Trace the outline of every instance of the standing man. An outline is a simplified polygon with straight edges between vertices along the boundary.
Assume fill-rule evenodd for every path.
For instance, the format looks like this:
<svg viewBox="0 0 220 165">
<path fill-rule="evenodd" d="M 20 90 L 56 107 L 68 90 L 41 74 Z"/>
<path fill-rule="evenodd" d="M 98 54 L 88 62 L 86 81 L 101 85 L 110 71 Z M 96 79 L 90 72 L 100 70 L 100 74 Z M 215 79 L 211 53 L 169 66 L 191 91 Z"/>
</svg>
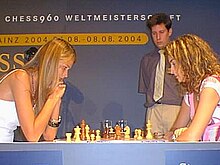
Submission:
<svg viewBox="0 0 220 165">
<path fill-rule="evenodd" d="M 170 41 L 170 37 L 172 34 L 172 22 L 169 16 L 163 13 L 158 13 L 151 16 L 149 20 L 147 21 L 147 25 L 151 33 L 151 36 L 155 46 L 155 49 L 151 52 L 145 55 L 141 60 L 139 74 L 139 83 L 138 92 L 146 95 L 146 100 L 145 107 L 147 108 L 146 115 L 146 124 L 149 119 L 152 124 L 152 133 L 158 132 L 163 134 L 169 131 L 173 124 L 179 112 L 181 102 L 182 98 L 180 95 L 179 87 L 177 82 L 174 76 L 168 73 L 169 67 L 168 61 L 164 59 L 163 52 L 159 53 L 160 49 L 161 49 Z M 158 73 L 162 73 L 159 78 L 163 81 L 158 85 L 156 84 L 157 80 L 156 79 Z M 162 65 L 163 71 L 156 72 L 158 66 L 160 69 Z M 158 89 L 161 94 L 155 98 L 156 92 Z M 159 63 L 164 60 L 164 63 Z"/>
</svg>

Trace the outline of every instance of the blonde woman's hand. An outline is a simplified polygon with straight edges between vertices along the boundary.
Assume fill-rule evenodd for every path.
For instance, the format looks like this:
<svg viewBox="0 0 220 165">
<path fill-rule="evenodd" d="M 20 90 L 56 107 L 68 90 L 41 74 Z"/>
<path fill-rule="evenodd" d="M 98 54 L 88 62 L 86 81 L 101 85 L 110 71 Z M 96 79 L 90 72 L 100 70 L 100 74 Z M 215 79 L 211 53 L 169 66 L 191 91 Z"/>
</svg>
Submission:
<svg viewBox="0 0 220 165">
<path fill-rule="evenodd" d="M 49 99 L 54 99 L 54 98 L 58 99 L 62 98 L 63 95 L 65 91 L 66 87 L 67 86 L 63 83 L 62 82 L 58 83 L 53 92 L 49 95 Z"/>
</svg>

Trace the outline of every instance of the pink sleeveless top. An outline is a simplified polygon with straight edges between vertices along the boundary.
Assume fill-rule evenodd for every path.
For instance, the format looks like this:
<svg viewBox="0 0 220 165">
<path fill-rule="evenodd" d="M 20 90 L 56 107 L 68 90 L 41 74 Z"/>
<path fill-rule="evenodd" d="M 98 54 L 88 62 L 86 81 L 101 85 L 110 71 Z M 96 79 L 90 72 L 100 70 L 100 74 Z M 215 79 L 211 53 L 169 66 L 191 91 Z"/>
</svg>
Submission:
<svg viewBox="0 0 220 165">
<path fill-rule="evenodd" d="M 219 102 L 214 112 L 210 121 L 203 134 L 202 139 L 204 141 L 216 141 L 220 140 L 220 102 Z M 211 76 L 209 77 L 208 77 L 203 81 L 201 86 L 200 91 L 204 88 L 206 87 L 210 87 L 215 89 L 219 95 L 220 97 L 220 77 L 215 76 Z M 188 102 L 190 106 L 190 116 L 191 120 L 194 116 L 195 114 L 195 112 L 193 97 L 193 93 L 188 95 Z"/>
</svg>

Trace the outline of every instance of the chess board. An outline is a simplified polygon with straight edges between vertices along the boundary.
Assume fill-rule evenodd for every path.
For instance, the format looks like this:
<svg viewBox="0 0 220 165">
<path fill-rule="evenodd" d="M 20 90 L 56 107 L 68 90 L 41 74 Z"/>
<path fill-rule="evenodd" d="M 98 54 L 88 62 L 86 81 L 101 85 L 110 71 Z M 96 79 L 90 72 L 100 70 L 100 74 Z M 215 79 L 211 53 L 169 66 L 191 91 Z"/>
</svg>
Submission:
<svg viewBox="0 0 220 165">
<path fill-rule="evenodd" d="M 163 139 L 155 139 L 149 140 L 145 139 L 139 140 L 132 139 L 128 140 L 110 140 L 102 139 L 98 141 L 90 141 L 84 140 L 86 141 L 80 141 L 76 142 L 73 140 L 71 140 L 71 142 L 70 141 L 68 142 L 67 141 L 66 139 L 57 139 L 52 142 L 59 143 L 160 143 L 168 142 L 167 140 Z"/>
<path fill-rule="evenodd" d="M 160 136 L 155 136 L 151 131 L 152 125 L 150 121 L 149 120 L 146 126 L 146 130 L 143 130 L 139 128 L 136 128 L 132 137 L 130 128 L 124 120 L 120 120 L 120 124 L 117 123 L 115 126 L 112 126 L 112 122 L 109 122 L 109 120 L 105 120 L 104 125 L 102 130 L 92 130 L 86 122 L 85 120 L 81 120 L 81 123 L 75 127 L 74 127 L 72 132 L 67 132 L 66 134 L 66 138 L 64 139 L 58 139 L 53 141 L 59 143 L 66 143 L 64 142 L 71 143 L 141 143 L 162 142 L 166 142 L 162 137 L 158 138 Z"/>
</svg>

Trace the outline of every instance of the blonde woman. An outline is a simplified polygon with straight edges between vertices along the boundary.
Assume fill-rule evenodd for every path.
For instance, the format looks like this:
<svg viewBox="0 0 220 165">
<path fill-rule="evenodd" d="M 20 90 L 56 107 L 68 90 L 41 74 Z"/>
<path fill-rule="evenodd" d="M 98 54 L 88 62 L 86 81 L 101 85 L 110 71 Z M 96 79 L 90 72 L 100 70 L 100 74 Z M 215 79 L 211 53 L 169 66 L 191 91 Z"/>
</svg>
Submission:
<svg viewBox="0 0 220 165">
<path fill-rule="evenodd" d="M 176 78 L 180 83 L 184 92 L 187 92 L 182 103 L 181 109 L 177 119 L 169 132 L 166 134 L 166 138 L 170 139 L 173 134 L 177 141 L 215 141 L 219 140 L 220 134 L 220 65 L 217 59 L 217 56 L 208 43 L 199 37 L 195 35 L 191 34 L 186 34 L 169 43 L 164 49 L 169 61 L 171 65 L 171 74 L 174 74 Z"/>
<path fill-rule="evenodd" d="M 68 71 L 76 61 L 76 55 L 75 51 L 69 43 L 62 39 L 54 38 L 40 48 L 32 60 L 27 63 L 20 69 L 16 69 L 10 72 L 1 78 L 0 83 L 0 142 L 12 142 L 14 134 L 13 131 L 19 126 L 20 126 L 27 140 L 37 142 L 42 134 L 45 140 L 52 140 L 54 139 L 59 125 L 61 121 L 61 117 L 59 116 L 60 110 L 61 98 L 65 91 L 66 86 L 63 82 L 64 78 L 68 77 Z"/>
</svg>

